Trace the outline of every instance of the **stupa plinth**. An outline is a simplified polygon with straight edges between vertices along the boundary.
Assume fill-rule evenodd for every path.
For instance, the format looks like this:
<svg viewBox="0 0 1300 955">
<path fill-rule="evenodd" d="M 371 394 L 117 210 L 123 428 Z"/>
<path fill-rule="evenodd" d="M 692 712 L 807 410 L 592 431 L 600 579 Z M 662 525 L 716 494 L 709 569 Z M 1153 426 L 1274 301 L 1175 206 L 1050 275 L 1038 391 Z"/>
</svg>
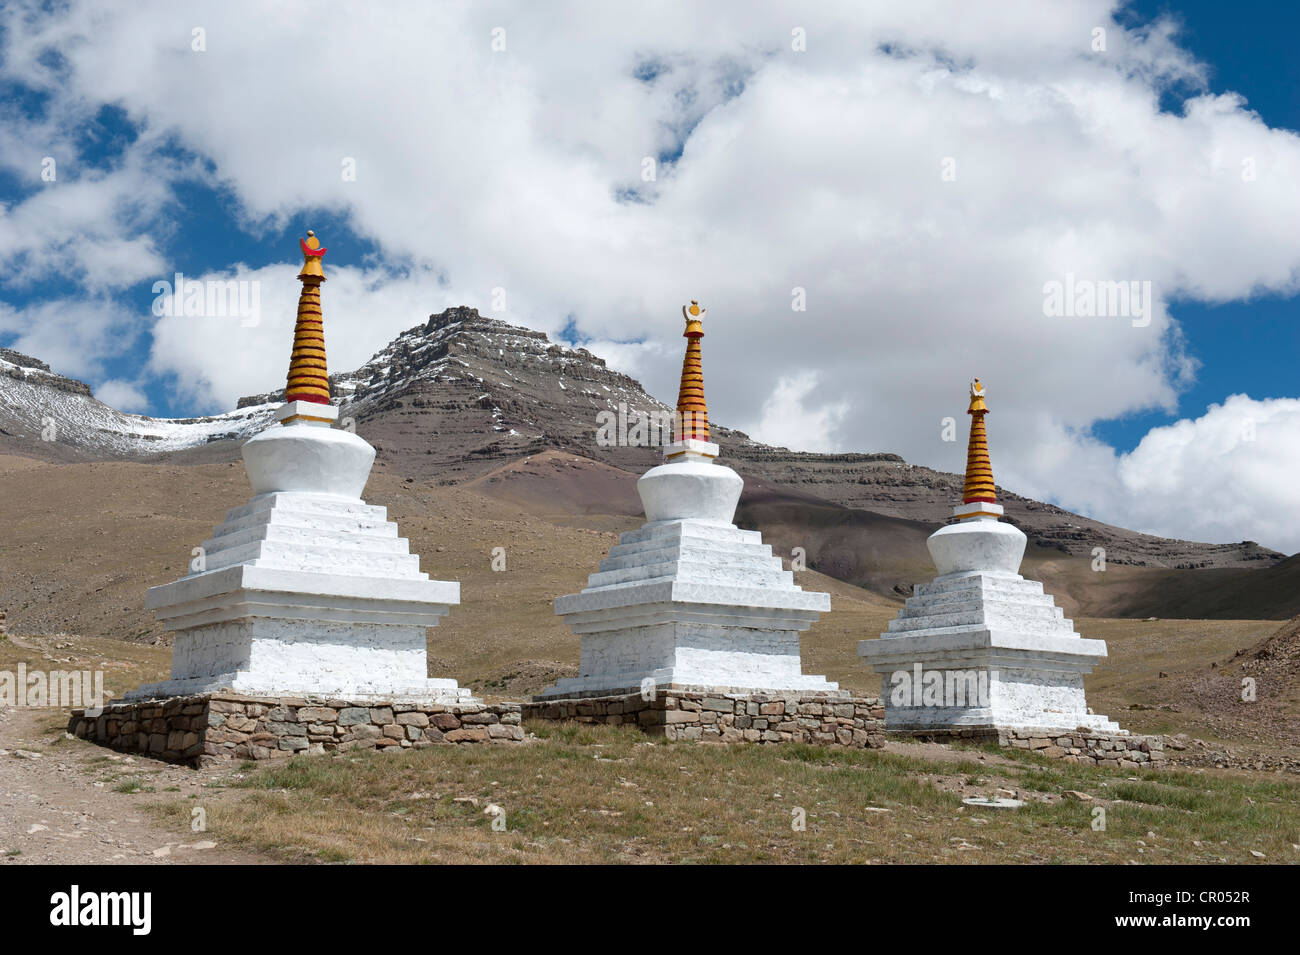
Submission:
<svg viewBox="0 0 1300 955">
<path fill-rule="evenodd" d="M 470 694 L 453 680 L 427 677 L 426 631 L 459 602 L 459 582 L 430 580 L 383 508 L 367 504 L 362 498 L 376 450 L 358 435 L 333 427 L 339 411 L 331 404 L 320 299 L 324 251 L 312 231 L 301 245 L 305 263 L 284 406 L 278 410 L 276 423 L 244 444 L 242 454 L 254 496 L 246 505 L 228 511 L 225 520 L 203 544 L 188 576 L 148 590 L 146 605 L 175 635 L 171 679 L 127 693 L 128 701 L 223 691 L 254 696 L 400 700 L 442 703 L 472 702 Z"/>
<path fill-rule="evenodd" d="M 888 731 L 971 729 L 1042 729 L 1069 732 L 1080 728 L 1109 733 L 1125 732 L 1107 718 L 1089 713 L 1082 678 L 1107 654 L 1104 641 L 1082 638 L 1039 582 L 1024 579 L 1019 572 L 1027 537 L 1017 528 L 1001 521 L 987 445 L 985 392 L 977 378 L 971 385 L 971 430 L 962 503 L 953 509 L 957 522 L 938 529 L 926 542 L 940 576 L 918 588 L 880 639 L 859 642 L 859 656 L 881 676 Z"/>
<path fill-rule="evenodd" d="M 784 692 L 842 694 L 835 683 L 801 673 L 799 634 L 831 607 L 828 594 L 803 591 L 756 531 L 738 529 L 732 521 L 744 482 L 734 470 L 715 462 L 720 447 L 710 441 L 701 362 L 704 309 L 694 302 L 684 308 L 687 345 L 677 406 L 675 441 L 664 448 L 665 463 L 648 470 L 636 484 L 648 521 L 638 530 L 623 534 L 580 593 L 557 598 L 554 609 L 582 639 L 579 677 L 562 679 L 535 699 L 609 695 L 669 687 L 750 692 Z"/>
</svg>

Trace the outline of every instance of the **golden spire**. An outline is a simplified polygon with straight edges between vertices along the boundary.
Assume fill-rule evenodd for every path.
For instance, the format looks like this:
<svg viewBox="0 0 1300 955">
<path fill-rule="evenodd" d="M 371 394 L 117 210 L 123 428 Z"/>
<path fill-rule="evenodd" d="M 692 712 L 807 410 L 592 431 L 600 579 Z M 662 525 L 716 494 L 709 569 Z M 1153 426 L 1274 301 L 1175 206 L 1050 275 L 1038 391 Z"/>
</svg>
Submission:
<svg viewBox="0 0 1300 955">
<path fill-rule="evenodd" d="M 286 385 L 286 402 L 298 400 L 329 405 L 330 395 L 320 299 L 320 284 L 325 281 L 321 260 L 327 250 L 321 246 L 314 233 L 309 229 L 306 240 L 299 240 L 304 257 L 304 265 L 298 277 L 303 284 L 298 305 L 291 362 Z"/>
<path fill-rule="evenodd" d="M 962 503 L 984 502 L 992 504 L 996 502 L 995 486 L 988 451 L 984 417 L 989 412 L 984 400 L 985 391 L 977 377 L 971 384 L 969 413 L 972 418 Z"/>
<path fill-rule="evenodd" d="M 689 305 L 683 307 L 683 314 L 686 320 L 686 328 L 684 334 L 688 341 L 682 371 L 677 407 L 678 441 L 691 439 L 709 442 L 708 415 L 703 386 L 700 339 L 704 336 L 702 318 L 706 310 L 693 299 Z"/>
</svg>

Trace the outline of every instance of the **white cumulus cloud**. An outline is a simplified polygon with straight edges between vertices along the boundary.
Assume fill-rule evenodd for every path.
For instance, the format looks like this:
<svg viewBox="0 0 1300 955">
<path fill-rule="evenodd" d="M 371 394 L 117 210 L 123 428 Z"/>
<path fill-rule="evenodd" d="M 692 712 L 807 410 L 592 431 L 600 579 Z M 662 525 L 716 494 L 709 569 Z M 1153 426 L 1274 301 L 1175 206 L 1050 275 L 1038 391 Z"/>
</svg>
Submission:
<svg viewBox="0 0 1300 955">
<path fill-rule="evenodd" d="M 1247 532 L 1192 514 L 1203 484 L 1140 449 L 1124 458 L 1088 436 L 1094 422 L 1152 409 L 1172 410 L 1194 373 L 1170 301 L 1233 301 L 1264 292 L 1294 294 L 1300 253 L 1290 234 L 1300 215 L 1300 136 L 1267 126 L 1237 93 L 1211 91 L 1170 21 L 1126 29 L 1112 0 L 796 4 L 733 2 L 638 5 L 396 2 L 382 6 L 230 2 L 203 8 L 206 50 L 191 49 L 194 11 L 176 4 L 76 1 L 56 8 L 17 2 L 4 8 L 3 72 L 50 91 L 49 117 L 15 121 L 44 138 L 11 161 L 30 171 L 44 149 L 71 148 L 77 123 L 97 104 L 118 103 L 141 133 L 112 172 L 41 188 L 0 217 L 0 262 L 36 282 L 67 269 L 89 295 L 116 282 L 170 274 L 167 191 L 198 176 L 225 191 L 237 223 L 252 235 L 302 222 L 312 209 L 339 213 L 379 251 L 372 267 L 331 272 L 326 309 L 333 367 L 359 362 L 399 331 L 450 303 L 489 308 L 495 288 L 507 292 L 505 319 L 555 333 L 573 321 L 581 338 L 616 343 L 611 362 L 634 370 L 660 398 L 672 401 L 680 364 L 680 305 L 694 297 L 707 306 L 707 387 L 713 419 L 795 447 L 898 452 L 918 463 L 959 470 L 963 449 L 940 439 L 940 420 L 964 412 L 967 381 L 978 374 L 988 384 L 995 469 L 1003 485 L 1167 534 L 1237 540 Z M 185 318 L 158 322 L 148 368 L 204 410 L 280 384 L 294 297 L 294 265 L 224 266 L 264 283 L 262 326 L 237 331 Z M 1047 317 L 1043 286 L 1066 278 L 1152 283 L 1149 324 L 1125 316 Z M 1234 481 L 1268 473 L 1293 513 L 1300 491 L 1260 437 L 1223 455 Z M 1200 90 L 1179 114 L 1160 111 L 1161 96 L 1175 81 Z M 31 308 L 19 307 L 22 340 L 40 344 Z M 816 427 L 793 431 L 787 404 Z M 1263 499 L 1239 526 L 1267 520 Z M 72 233 L 96 238 L 97 248 L 68 244 Z M 1106 50 L 1092 49 L 1095 28 L 1106 29 Z M 1181 494 L 1192 508 L 1162 505 Z M 1264 544 L 1291 539 L 1259 531 Z"/>
</svg>

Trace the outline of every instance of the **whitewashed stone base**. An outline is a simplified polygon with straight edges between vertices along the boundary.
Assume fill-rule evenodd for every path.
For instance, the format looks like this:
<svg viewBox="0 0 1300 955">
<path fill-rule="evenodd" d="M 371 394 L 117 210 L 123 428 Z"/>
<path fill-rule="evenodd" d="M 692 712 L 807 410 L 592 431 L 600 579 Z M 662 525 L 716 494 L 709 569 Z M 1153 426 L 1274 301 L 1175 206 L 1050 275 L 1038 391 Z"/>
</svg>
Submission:
<svg viewBox="0 0 1300 955">
<path fill-rule="evenodd" d="M 149 591 L 146 604 L 176 636 L 170 680 L 143 686 L 125 695 L 128 701 L 223 691 L 266 697 L 319 695 L 442 703 L 471 702 L 470 692 L 449 679 L 427 678 L 426 632 L 459 601 L 459 583 L 429 580 L 394 523 L 387 521 L 385 509 L 344 495 L 282 490 L 256 496 L 246 505 L 232 510 L 203 546 L 198 572 Z"/>
<path fill-rule="evenodd" d="M 898 731 L 961 727 L 1026 728 L 1072 731 L 1080 728 L 1111 733 L 1124 733 L 1114 721 L 1088 713 L 1082 679 L 1107 652 L 1104 641 L 1082 639 L 1039 583 L 1008 572 L 967 571 L 944 575 L 918 588 L 881 639 L 860 641 L 858 654 L 881 676 L 888 731 Z M 926 699 L 920 690 L 900 703 L 894 673 L 905 672 L 915 681 L 918 664 L 921 674 L 940 673 L 946 686 L 971 688 L 970 677 L 982 691 L 974 698 L 947 693 L 941 700 Z"/>
<path fill-rule="evenodd" d="M 742 688 L 749 692 L 793 691 L 831 693 L 839 687 L 821 677 L 802 674 L 798 636 L 831 606 L 828 594 L 803 591 L 756 531 L 742 530 L 719 520 L 686 519 L 651 521 L 638 530 L 624 534 L 581 593 L 557 598 L 556 610 L 582 638 L 580 674 L 545 690 L 537 699 L 616 693 L 649 684 L 659 687 L 678 685 Z"/>
</svg>

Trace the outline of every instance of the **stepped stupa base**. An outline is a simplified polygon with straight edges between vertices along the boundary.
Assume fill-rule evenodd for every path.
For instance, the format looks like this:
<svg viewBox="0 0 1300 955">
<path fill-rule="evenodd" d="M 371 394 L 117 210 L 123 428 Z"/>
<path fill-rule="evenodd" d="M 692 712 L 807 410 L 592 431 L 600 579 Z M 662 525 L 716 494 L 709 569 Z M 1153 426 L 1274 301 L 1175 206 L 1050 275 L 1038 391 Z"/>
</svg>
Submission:
<svg viewBox="0 0 1300 955">
<path fill-rule="evenodd" d="M 800 636 L 829 606 L 828 594 L 802 591 L 757 531 L 741 530 L 729 523 L 688 518 L 649 522 L 638 530 L 624 533 L 582 592 L 557 598 L 556 611 L 582 639 L 579 677 L 563 679 L 539 695 L 539 699 L 618 694 L 643 687 L 745 687 L 756 693 L 835 693 L 839 686 L 818 675 L 805 675 L 801 669 Z M 709 465 L 715 473 L 735 474 L 724 467 Z M 666 471 L 687 470 L 683 465 L 669 465 Z"/>
<path fill-rule="evenodd" d="M 142 686 L 126 694 L 124 699 L 137 700 L 222 691 L 269 697 L 331 696 L 439 702 L 471 702 L 471 694 L 452 679 L 427 677 L 427 628 L 436 625 L 458 599 L 458 583 L 420 579 L 405 580 L 321 574 L 240 564 L 202 574 L 151 590 L 147 604 L 176 632 L 171 679 Z"/>
<path fill-rule="evenodd" d="M 555 699 L 687 688 L 730 693 L 769 694 L 845 694 L 837 684 L 820 675 L 805 675 L 800 672 L 798 631 L 739 632 L 735 624 L 728 626 L 677 625 L 669 623 L 583 639 L 582 660 L 633 659 L 661 650 L 663 655 L 676 660 L 676 664 L 650 669 L 596 669 L 590 675 L 561 679 L 538 694 L 535 699 Z M 754 648 L 757 643 L 767 643 L 775 652 L 766 653 Z M 692 610 L 679 607 L 662 611 L 686 614 Z M 718 612 L 718 608 L 708 607 L 697 615 L 704 616 Z M 722 608 L 731 612 L 741 608 Z"/>
<path fill-rule="evenodd" d="M 966 729 L 990 732 L 1037 729 L 1063 733 L 1079 730 L 1122 735 L 1125 731 L 1106 717 L 1089 713 L 1082 679 L 1106 653 L 1105 641 L 1082 639 L 1039 583 L 1005 571 L 965 571 L 946 574 L 918 588 L 881 639 L 860 641 L 859 655 L 881 678 L 889 732 Z"/>
<path fill-rule="evenodd" d="M 459 583 L 428 579 L 383 509 L 352 498 L 302 492 L 274 492 L 256 496 L 249 504 L 231 510 L 202 549 L 209 569 L 150 590 L 145 603 L 175 635 L 171 679 L 143 686 L 125 695 L 131 701 L 199 693 L 230 692 L 269 697 L 321 696 L 437 702 L 473 702 L 471 694 L 452 679 L 428 678 L 426 633 L 459 602 Z M 322 562 L 333 572 L 311 569 Z"/>
</svg>

